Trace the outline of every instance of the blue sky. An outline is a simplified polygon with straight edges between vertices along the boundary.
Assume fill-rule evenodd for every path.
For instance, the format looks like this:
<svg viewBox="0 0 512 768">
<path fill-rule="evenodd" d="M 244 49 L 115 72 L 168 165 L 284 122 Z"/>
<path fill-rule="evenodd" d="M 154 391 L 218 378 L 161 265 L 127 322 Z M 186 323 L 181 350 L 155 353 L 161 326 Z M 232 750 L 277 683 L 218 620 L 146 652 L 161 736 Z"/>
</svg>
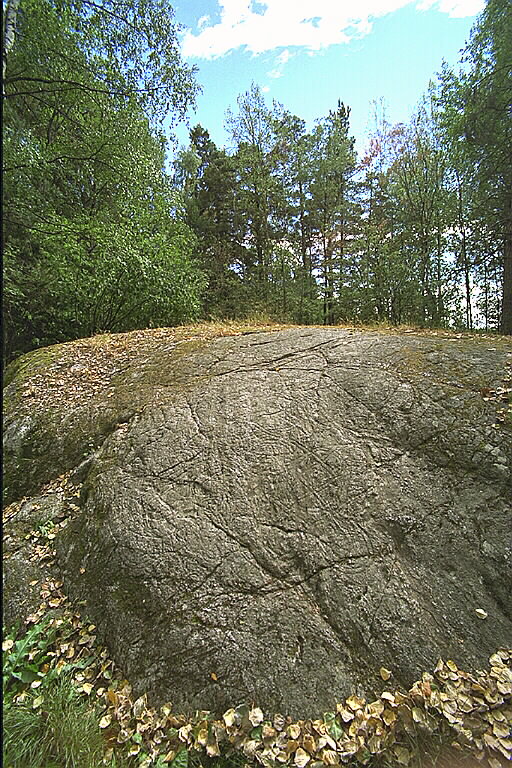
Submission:
<svg viewBox="0 0 512 768">
<path fill-rule="evenodd" d="M 219 146 L 230 146 L 229 136 L 224 128 L 226 110 L 230 107 L 236 112 L 236 98 L 255 82 L 261 86 L 270 105 L 274 98 L 293 113 L 305 119 L 309 128 L 341 100 L 351 107 L 351 132 L 356 138 L 359 151 L 363 150 L 367 132 L 371 125 L 371 101 L 384 98 L 388 122 L 407 121 L 425 90 L 444 60 L 455 66 L 484 0 L 175 0 L 176 22 L 183 25 L 182 52 L 187 61 L 199 67 L 197 78 L 203 89 L 196 113 L 190 115 L 190 126 L 200 122 Z M 188 144 L 188 129 L 181 125 L 177 131 L 178 142 Z"/>
</svg>

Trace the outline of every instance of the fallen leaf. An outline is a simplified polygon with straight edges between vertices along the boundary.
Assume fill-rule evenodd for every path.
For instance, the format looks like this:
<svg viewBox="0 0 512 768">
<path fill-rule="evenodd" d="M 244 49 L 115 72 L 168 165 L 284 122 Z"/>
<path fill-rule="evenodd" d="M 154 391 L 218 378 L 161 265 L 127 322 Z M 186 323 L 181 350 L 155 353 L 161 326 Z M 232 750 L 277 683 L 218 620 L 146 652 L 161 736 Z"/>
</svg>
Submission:
<svg viewBox="0 0 512 768">
<path fill-rule="evenodd" d="M 200 746 L 204 746 L 207 744 L 208 736 L 208 731 L 207 729 L 203 729 L 198 732 L 196 739 L 198 744 L 202 745 Z"/>
<path fill-rule="evenodd" d="M 218 744 L 215 742 L 207 744 L 206 748 L 206 752 L 208 756 L 208 757 L 212 758 L 221 756 L 220 755 L 220 750 Z"/>
<path fill-rule="evenodd" d="M 235 724 L 236 720 L 236 715 L 235 710 L 232 708 L 224 712 L 223 719 L 227 727 L 231 727 Z"/>
<path fill-rule="evenodd" d="M 384 709 L 384 704 L 382 701 L 378 700 L 373 702 L 368 705 L 368 710 L 369 714 L 375 717 L 379 717 L 383 713 Z"/>
<path fill-rule="evenodd" d="M 145 693 L 144 695 L 138 698 L 135 702 L 133 706 L 133 716 L 137 719 L 139 719 L 144 711 L 147 707 L 147 697 Z"/>
<path fill-rule="evenodd" d="M 251 723 L 254 727 L 258 726 L 263 720 L 264 715 L 261 709 L 256 707 L 249 712 L 249 719 Z"/>
<path fill-rule="evenodd" d="M 192 723 L 191 725 L 190 723 L 186 725 L 181 727 L 178 732 L 178 735 L 181 741 L 186 742 L 188 741 L 189 735 L 193 728 Z"/>
<path fill-rule="evenodd" d="M 107 714 L 100 719 L 99 726 L 102 730 L 103 729 L 109 726 L 112 721 L 112 718 L 110 714 Z"/>
<path fill-rule="evenodd" d="M 396 721 L 397 717 L 395 712 L 391 710 L 387 709 L 386 708 L 382 714 L 382 720 L 385 722 L 388 727 L 390 726 Z"/>
<path fill-rule="evenodd" d="M 387 681 L 391 677 L 392 673 L 391 671 L 383 667 L 381 667 L 379 671 L 382 680 Z"/>
<path fill-rule="evenodd" d="M 300 746 L 296 751 L 294 760 L 294 764 L 299 768 L 304 768 L 311 759 L 310 755 L 302 748 Z"/>
<path fill-rule="evenodd" d="M 243 751 L 245 755 L 249 758 L 253 757 L 256 751 L 259 743 L 255 740 L 249 740 L 243 744 Z"/>
<path fill-rule="evenodd" d="M 347 757 L 355 755 L 359 751 L 360 745 L 357 741 L 351 739 L 343 742 L 343 750 L 341 754 L 342 757 Z"/>
<path fill-rule="evenodd" d="M 377 754 L 380 750 L 381 752 L 382 744 L 381 736 L 375 733 L 368 741 L 368 750 L 373 754 Z"/>
<path fill-rule="evenodd" d="M 488 613 L 482 609 L 475 609 L 475 612 L 480 619 L 484 620 L 488 617 Z"/>
<path fill-rule="evenodd" d="M 324 749 L 321 755 L 323 761 L 325 765 L 335 765 L 339 764 L 339 757 L 336 751 L 328 749 Z"/>
<path fill-rule="evenodd" d="M 354 695 L 346 699 L 346 704 L 355 712 L 361 709 L 365 706 L 365 699 L 360 698 Z"/>
<path fill-rule="evenodd" d="M 512 738 L 508 738 L 500 737 L 498 739 L 499 744 L 508 752 L 512 751 Z M 509 730 L 509 735 L 510 733 L 510 728 Z M 509 758 L 510 760 L 510 755 Z"/>
<path fill-rule="evenodd" d="M 117 743 L 122 744 L 123 744 L 130 740 L 134 733 L 132 729 L 124 729 L 122 728 L 118 734 L 117 739 Z"/>
</svg>

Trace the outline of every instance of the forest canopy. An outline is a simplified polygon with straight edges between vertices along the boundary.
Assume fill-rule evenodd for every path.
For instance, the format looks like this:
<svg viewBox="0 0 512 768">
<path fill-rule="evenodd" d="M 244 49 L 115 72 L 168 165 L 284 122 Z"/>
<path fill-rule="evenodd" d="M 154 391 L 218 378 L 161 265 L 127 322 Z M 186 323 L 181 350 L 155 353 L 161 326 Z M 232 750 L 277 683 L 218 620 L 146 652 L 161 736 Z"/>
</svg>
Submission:
<svg viewBox="0 0 512 768">
<path fill-rule="evenodd" d="M 34 347 L 97 333 L 180 323 L 203 317 L 242 317 L 261 312 L 279 320 L 301 323 L 407 323 L 427 327 L 485 328 L 512 334 L 512 7 L 508 0 L 489 0 L 472 33 L 457 69 L 442 68 L 407 125 L 389 125 L 382 105 L 375 104 L 374 128 L 365 152 L 358 157 L 350 128 L 350 106 L 341 100 L 311 128 L 276 101 L 269 106 L 256 83 L 225 116 L 233 150 L 216 147 L 205 126 L 193 126 L 189 143 L 169 163 L 169 142 L 162 125 L 175 125 L 193 109 L 198 88 L 195 70 L 182 60 L 173 9 L 167 0 L 9 0 L 4 5 L 4 118 L 3 139 L 4 355 L 9 358 Z"/>
<path fill-rule="evenodd" d="M 197 88 L 193 71 L 181 61 L 171 5 L 164 0 L 17 0 L 10 0 L 5 13 L 4 69 L 4 310 L 7 354 L 44 344 L 93 334 L 101 330 L 117 331 L 154 324 L 174 324 L 198 315 L 205 278 L 192 259 L 196 238 L 181 216 L 181 201 L 165 170 L 166 147 L 160 121 L 170 114 L 175 121 L 181 119 L 193 103 Z"/>
</svg>

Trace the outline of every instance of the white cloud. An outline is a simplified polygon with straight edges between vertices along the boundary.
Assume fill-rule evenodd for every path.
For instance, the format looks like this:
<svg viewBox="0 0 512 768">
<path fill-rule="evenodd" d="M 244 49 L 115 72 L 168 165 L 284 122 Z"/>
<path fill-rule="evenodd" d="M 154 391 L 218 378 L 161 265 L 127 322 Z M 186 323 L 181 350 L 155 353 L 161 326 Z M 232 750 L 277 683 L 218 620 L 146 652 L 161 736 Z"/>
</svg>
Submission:
<svg viewBox="0 0 512 768">
<path fill-rule="evenodd" d="M 188 30 L 183 41 L 183 53 L 185 57 L 216 58 L 242 46 L 255 54 L 280 48 L 300 46 L 313 52 L 334 44 L 347 42 L 354 37 L 368 34 L 371 30 L 371 21 L 412 3 L 420 10 L 435 9 L 452 16 L 467 16 L 475 14 L 482 10 L 486 0 L 258 0 L 256 7 L 251 0 L 219 0 L 221 21 L 210 25 L 207 16 L 200 19 L 198 35 Z"/>
<path fill-rule="evenodd" d="M 485 0 L 421 0 L 418 4 L 419 10 L 427 10 L 433 8 L 447 14 L 451 17 L 464 17 L 478 14 L 482 11 L 485 5 Z"/>
<path fill-rule="evenodd" d="M 197 22 L 197 26 L 200 30 L 207 26 L 209 21 L 210 21 L 210 17 L 209 15 L 205 15 L 201 17 L 200 17 L 198 21 Z"/>
<path fill-rule="evenodd" d="M 290 59 L 292 55 L 288 49 L 286 49 L 277 56 L 277 64 L 276 68 L 267 73 L 270 78 L 276 79 L 282 77 L 284 67 Z"/>
</svg>

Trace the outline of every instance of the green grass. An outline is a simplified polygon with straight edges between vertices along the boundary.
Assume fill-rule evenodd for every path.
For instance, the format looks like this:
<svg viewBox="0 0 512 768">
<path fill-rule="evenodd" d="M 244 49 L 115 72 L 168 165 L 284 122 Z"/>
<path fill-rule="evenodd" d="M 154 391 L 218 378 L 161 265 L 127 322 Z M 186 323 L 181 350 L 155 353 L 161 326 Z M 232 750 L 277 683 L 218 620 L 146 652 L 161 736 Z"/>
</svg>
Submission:
<svg viewBox="0 0 512 768">
<path fill-rule="evenodd" d="M 44 702 L 40 707 L 34 708 L 35 695 L 30 695 L 25 702 L 18 704 L 11 702 L 4 710 L 4 732 L 3 759 L 5 768 L 97 768 L 102 765 L 104 746 L 103 734 L 98 727 L 98 716 L 85 698 L 78 693 L 69 673 L 64 673 L 61 677 L 51 681 L 44 691 Z"/>
<path fill-rule="evenodd" d="M 103 761 L 106 744 L 103 731 L 99 727 L 100 714 L 87 698 L 77 689 L 72 676 L 82 664 L 69 664 L 59 672 L 54 665 L 55 656 L 50 653 L 57 631 L 44 620 L 20 634 L 16 626 L 3 633 L 3 764 L 5 768 L 99 768 L 104 765 Z M 125 768 L 128 764 L 117 756 L 109 762 L 109 768 Z"/>
</svg>

